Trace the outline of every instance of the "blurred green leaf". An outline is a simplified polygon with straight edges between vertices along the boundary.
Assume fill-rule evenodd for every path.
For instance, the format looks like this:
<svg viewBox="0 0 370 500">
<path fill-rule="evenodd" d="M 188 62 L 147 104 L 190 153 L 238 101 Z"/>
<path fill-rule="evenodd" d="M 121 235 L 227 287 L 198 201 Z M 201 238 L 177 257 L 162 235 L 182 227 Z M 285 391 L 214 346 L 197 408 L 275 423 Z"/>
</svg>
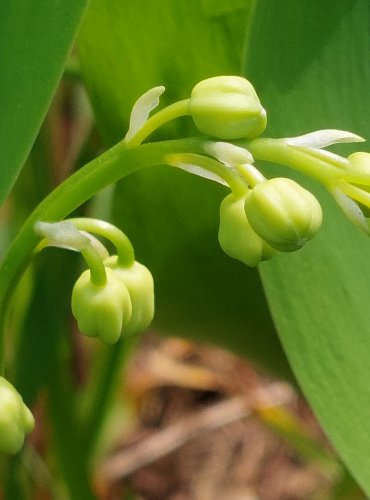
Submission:
<svg viewBox="0 0 370 500">
<path fill-rule="evenodd" d="M 1 105 L 0 122 L 0 205 L 13 185 L 37 134 L 63 69 L 63 65 L 70 49 L 77 28 L 88 0 L 49 0 L 45 2 L 30 2 L 26 0 L 3 0 L 1 4 L 0 33 L 0 101 Z"/>
<path fill-rule="evenodd" d="M 370 306 L 370 241 L 348 222 L 327 194 L 315 186 L 324 207 L 325 222 L 322 231 L 305 249 L 294 254 L 278 256 L 260 269 L 275 322 L 279 330 L 283 345 L 299 382 L 328 435 L 353 474 L 365 491 L 370 495 Z M 260 0 L 257 4 L 251 29 L 245 74 L 253 81 L 269 116 L 268 134 L 274 136 L 290 136 L 322 128 L 338 128 L 352 131 L 370 139 L 370 98 L 370 45 L 369 41 L 370 3 L 366 0 L 328 0 L 323 8 L 323 2 L 308 0 L 286 0 L 283 5 L 279 2 Z M 341 147 L 341 151 L 350 152 L 354 149 Z M 282 173 L 283 169 L 275 169 L 274 173 Z"/>
<path fill-rule="evenodd" d="M 156 285 L 156 329 L 167 334 L 180 334 L 194 339 L 215 342 L 255 359 L 287 377 L 290 373 L 275 334 L 257 271 L 246 267 L 224 255 L 218 245 L 217 236 L 220 201 L 227 193 L 224 188 L 167 167 L 162 167 L 133 175 L 117 187 L 113 215 L 115 222 L 125 230 L 132 239 L 138 256 L 153 272 Z M 193 86 L 199 81 L 210 76 L 239 73 L 246 27 L 251 5 L 250 1 L 181 0 L 176 2 L 169 0 L 141 0 L 133 2 L 94 0 L 83 25 L 79 43 L 82 68 L 99 123 L 109 144 L 122 138 L 126 131 L 131 108 L 138 96 L 150 88 L 164 84 L 168 90 L 161 98 L 161 104 L 188 97 Z M 163 128 L 164 137 L 195 132 L 190 120 L 184 119 Z"/>
<path fill-rule="evenodd" d="M 231 0 L 227 6 L 225 1 L 207 0 L 139 0 L 132 2 L 125 0 L 92 0 L 91 6 L 83 24 L 79 38 L 79 51 L 83 71 L 98 120 L 108 143 L 116 142 L 125 135 L 132 106 L 138 97 L 153 86 L 164 85 L 167 89 L 160 102 L 164 104 L 189 96 L 192 87 L 202 79 L 222 73 L 232 74 L 240 70 L 245 29 L 251 5 L 251 0 Z"/>
</svg>

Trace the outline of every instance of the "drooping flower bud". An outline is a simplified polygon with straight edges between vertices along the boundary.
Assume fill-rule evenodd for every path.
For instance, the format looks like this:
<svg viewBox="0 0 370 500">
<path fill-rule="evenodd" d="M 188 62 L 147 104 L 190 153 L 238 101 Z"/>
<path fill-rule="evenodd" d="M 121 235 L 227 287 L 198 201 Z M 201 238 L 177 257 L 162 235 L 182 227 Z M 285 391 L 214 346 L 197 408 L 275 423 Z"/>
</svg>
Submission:
<svg viewBox="0 0 370 500">
<path fill-rule="evenodd" d="M 244 78 L 237 76 L 221 76 L 207 79 L 200 82 L 192 90 L 189 107 L 190 113 L 197 128 L 204 134 L 221 139 L 251 139 L 256 137 L 264 131 L 267 121 L 265 112 L 251 83 Z"/>
<path fill-rule="evenodd" d="M 235 197 L 234 194 L 229 194 L 222 202 L 220 208 L 220 223 L 218 237 L 220 245 L 225 253 L 249 266 L 254 267 L 258 265 L 261 261 L 269 259 L 276 253 L 267 243 L 256 234 L 249 223 L 244 210 L 245 197 Z"/>
<path fill-rule="evenodd" d="M 118 341 L 125 328 L 130 320 L 132 312 L 132 306 L 129 292 L 123 282 L 116 275 L 112 269 L 106 268 L 107 282 L 103 285 L 97 285 L 92 282 L 89 270 L 83 272 L 75 284 L 72 293 L 72 312 L 78 323 L 79 330 L 85 335 L 99 338 L 106 343 L 112 344 Z"/>
<path fill-rule="evenodd" d="M 318 200 L 308 191 L 291 179 L 283 178 L 274 178 L 256 185 L 247 195 L 245 203 L 245 211 L 252 227 L 256 233 L 275 249 L 284 252 L 291 252 L 299 249 L 316 234 L 322 223 L 322 211 Z"/>
<path fill-rule="evenodd" d="M 0 451 L 11 454 L 17 453 L 21 448 L 24 442 L 25 434 L 31 432 L 34 426 L 34 419 L 32 413 L 24 403 L 20 395 L 13 386 L 4 378 L 0 376 Z"/>
<path fill-rule="evenodd" d="M 138 333 L 143 331 L 149 326 L 153 319 L 154 313 L 154 284 L 152 275 L 148 269 L 143 265 L 136 261 L 132 266 L 126 267 L 119 266 L 117 256 L 112 256 L 103 263 L 113 270 L 116 276 L 122 281 L 129 291 L 132 305 L 132 312 L 131 317 L 125 329 L 128 334 Z"/>
</svg>

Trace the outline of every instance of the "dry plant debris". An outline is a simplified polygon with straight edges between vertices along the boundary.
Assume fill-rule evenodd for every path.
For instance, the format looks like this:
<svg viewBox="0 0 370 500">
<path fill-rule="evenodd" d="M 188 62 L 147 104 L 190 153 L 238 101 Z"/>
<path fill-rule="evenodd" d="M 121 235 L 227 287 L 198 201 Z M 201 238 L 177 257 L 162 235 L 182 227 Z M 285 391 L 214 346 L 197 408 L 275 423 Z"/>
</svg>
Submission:
<svg viewBox="0 0 370 500">
<path fill-rule="evenodd" d="M 180 339 L 161 339 L 150 333 L 144 338 L 128 371 L 126 385 L 136 416 L 136 426 L 120 443 L 99 469 L 96 480 L 103 499 L 122 499 L 131 492 L 131 498 L 150 500 L 276 500 L 327 499 L 336 475 L 315 462 L 307 460 L 267 425 L 268 417 L 264 423 L 264 409 L 278 408 L 297 421 L 305 434 L 322 448 L 324 455 L 331 453 L 321 430 L 304 400 L 288 384 L 260 373 L 248 362 L 218 348 L 196 345 Z"/>
</svg>

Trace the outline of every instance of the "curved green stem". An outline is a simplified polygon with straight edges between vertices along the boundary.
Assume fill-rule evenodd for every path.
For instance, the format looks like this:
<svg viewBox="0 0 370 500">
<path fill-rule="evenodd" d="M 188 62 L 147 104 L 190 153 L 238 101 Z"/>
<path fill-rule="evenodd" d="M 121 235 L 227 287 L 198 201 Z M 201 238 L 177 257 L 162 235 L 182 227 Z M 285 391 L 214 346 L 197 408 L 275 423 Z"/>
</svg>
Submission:
<svg viewBox="0 0 370 500">
<path fill-rule="evenodd" d="M 135 255 L 133 247 L 128 237 L 118 228 L 112 224 L 108 223 L 108 222 L 92 218 L 72 218 L 65 220 L 75 225 L 77 229 L 100 235 L 110 241 L 117 249 L 118 261 L 119 265 L 123 267 L 130 267 L 135 262 Z"/>
<path fill-rule="evenodd" d="M 249 186 L 254 187 L 258 184 L 267 180 L 263 175 L 257 168 L 250 164 L 246 164 L 242 165 L 238 165 L 236 168 L 239 173 L 242 177 L 247 183 Z"/>
<path fill-rule="evenodd" d="M 253 156 L 255 160 L 267 161 L 282 164 L 301 172 L 306 175 L 317 180 L 326 186 L 330 186 L 342 176 L 343 169 L 333 165 L 332 161 L 328 159 L 327 151 L 316 150 L 312 151 L 308 148 L 293 147 L 280 139 L 265 139 L 257 139 L 241 144 L 246 147 Z"/>
<path fill-rule="evenodd" d="M 370 193 L 362 189 L 344 182 L 342 182 L 338 184 L 338 188 L 346 195 L 356 201 L 369 208 L 370 208 Z"/>
<path fill-rule="evenodd" d="M 176 118 L 183 116 L 189 115 L 189 103 L 190 99 L 185 99 L 168 106 L 156 113 L 148 119 L 142 128 L 129 140 L 125 140 L 126 146 L 131 148 L 136 146 L 140 144 L 153 132 L 161 126 L 166 123 Z"/>
<path fill-rule="evenodd" d="M 5 315 L 8 299 L 11 291 L 27 265 L 40 238 L 34 230 L 34 226 L 37 221 L 56 221 L 61 220 L 103 188 L 136 171 L 151 166 L 166 163 L 166 157 L 170 154 L 181 152 L 190 152 L 203 153 L 203 141 L 199 139 L 184 139 L 143 145 L 134 149 L 129 149 L 125 143 L 121 142 L 97 158 L 93 160 L 70 177 L 43 200 L 29 217 L 13 242 L 0 268 L 0 359 L 2 359 L 3 341 L 5 321 Z"/>
<path fill-rule="evenodd" d="M 92 245 L 90 242 L 81 249 L 81 253 L 83 256 L 89 268 L 90 272 L 91 282 L 95 285 L 103 287 L 107 282 L 107 277 L 106 273 L 105 268 L 99 254 Z"/>
<path fill-rule="evenodd" d="M 324 161 L 328 164 L 338 168 L 342 170 L 342 172 L 348 169 L 349 165 L 350 165 L 348 159 L 332 152 L 324 149 L 304 147 L 299 146 L 292 146 L 296 149 L 307 154 L 312 158 L 316 158 L 320 161 Z"/>
<path fill-rule="evenodd" d="M 2 359 L 2 340 L 4 329 L 5 314 L 8 296 L 10 291 L 30 260 L 34 248 L 40 239 L 34 230 L 34 226 L 37 221 L 47 221 L 51 222 L 61 220 L 107 185 L 111 184 L 135 171 L 151 166 L 170 162 L 176 155 L 189 154 L 201 155 L 205 153 L 203 140 L 194 138 L 146 144 L 133 148 L 134 145 L 142 140 L 157 127 L 169 120 L 188 113 L 188 99 L 168 107 L 153 116 L 129 143 L 122 141 L 99 157 L 93 160 L 55 189 L 31 214 L 11 246 L 0 268 L 0 359 Z M 291 146 L 280 139 L 257 139 L 238 143 L 247 148 L 256 160 L 263 160 L 280 163 L 288 166 L 318 180 L 327 186 L 331 186 L 336 181 L 342 170 L 331 164 L 324 152 L 316 151 L 314 155 L 308 149 Z M 236 175 L 232 175 L 215 160 L 202 156 L 202 166 L 225 179 L 235 190 L 244 189 L 242 179 L 238 180 Z"/>
</svg>

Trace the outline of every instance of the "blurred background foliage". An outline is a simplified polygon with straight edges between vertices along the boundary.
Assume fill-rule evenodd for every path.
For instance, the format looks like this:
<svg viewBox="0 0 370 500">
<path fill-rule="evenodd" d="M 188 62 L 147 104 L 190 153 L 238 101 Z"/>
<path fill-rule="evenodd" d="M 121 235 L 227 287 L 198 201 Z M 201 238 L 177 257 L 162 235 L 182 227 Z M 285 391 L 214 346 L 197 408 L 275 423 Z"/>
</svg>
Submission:
<svg viewBox="0 0 370 500">
<path fill-rule="evenodd" d="M 26 166 L 0 212 L 1 255 L 32 208 L 67 175 L 125 136 L 132 103 L 150 87 L 166 85 L 161 106 L 187 97 L 198 80 L 222 74 L 242 74 L 252 81 L 268 113 L 268 136 L 291 136 L 322 128 L 348 129 L 369 139 L 370 46 L 369 41 L 370 6 L 367 0 L 326 0 L 324 9 L 322 0 L 288 0 L 283 3 L 266 0 L 137 0 L 92 0 L 87 9 L 73 54 L 66 60 L 87 2 L 52 2 L 32 8 L 23 0 L 4 3 L 7 14 L 0 22 L 0 97 L 3 107 L 0 119 L 1 196 L 9 192 L 28 153 Z M 267 371 L 300 386 L 342 459 L 364 490 L 369 493 L 370 404 L 368 348 L 370 341 L 369 279 L 370 251 L 367 239 L 348 223 L 318 185 L 279 167 L 263 166 L 266 175 L 290 175 L 315 191 L 324 207 L 325 225 L 315 240 L 297 254 L 281 255 L 257 269 L 249 269 L 223 254 L 217 242 L 219 204 L 227 192 L 220 186 L 164 166 L 137 173 L 100 194 L 78 212 L 108 219 L 123 229 L 132 240 L 139 260 L 152 270 L 156 285 L 156 315 L 154 332 L 220 345 L 249 359 Z M 50 440 L 57 450 L 59 474 L 53 464 L 48 472 L 64 478 L 53 487 L 72 498 L 90 498 L 91 491 L 80 484 L 87 483 L 91 464 L 77 435 L 82 412 L 100 370 L 93 371 L 90 384 L 86 382 L 91 358 L 99 366 L 110 354 L 80 340 L 71 324 L 69 309 L 70 291 L 80 265 L 78 259 L 57 250 L 38 258 L 16 294 L 9 321 L 10 340 L 7 345 L 8 375 L 29 404 L 34 404 L 42 422 L 50 418 L 51 438 L 44 430 L 36 440 L 38 451 Z M 32 474 L 23 472 L 34 461 L 27 455 L 4 464 L 7 498 L 23 498 Z M 309 439 L 309 460 L 334 466 L 339 484 L 335 498 L 357 498 L 351 479 L 332 457 L 318 451 Z M 259 414 L 259 418 L 275 427 L 304 457 L 306 435 L 277 414 Z M 185 118 L 165 126 L 150 139 L 157 140 L 196 135 L 191 119 Z M 66 62 L 64 75 L 45 122 L 41 124 Z M 66 448 L 62 430 L 71 434 Z M 346 155 L 353 151 L 348 145 L 340 151 Z M 230 388 L 219 392 L 230 396 Z M 91 101 L 92 113 L 83 88 Z"/>
</svg>

